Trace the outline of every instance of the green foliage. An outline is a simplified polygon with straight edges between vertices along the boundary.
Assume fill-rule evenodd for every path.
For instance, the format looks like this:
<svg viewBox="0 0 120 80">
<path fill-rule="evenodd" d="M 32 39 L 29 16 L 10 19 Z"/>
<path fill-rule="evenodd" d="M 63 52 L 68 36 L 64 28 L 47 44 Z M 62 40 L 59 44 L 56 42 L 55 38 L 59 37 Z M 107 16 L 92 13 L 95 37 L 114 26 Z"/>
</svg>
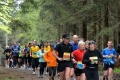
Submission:
<svg viewBox="0 0 120 80">
<path fill-rule="evenodd" d="M 120 68 L 115 68 L 114 71 L 114 73 L 120 73 Z"/>
</svg>

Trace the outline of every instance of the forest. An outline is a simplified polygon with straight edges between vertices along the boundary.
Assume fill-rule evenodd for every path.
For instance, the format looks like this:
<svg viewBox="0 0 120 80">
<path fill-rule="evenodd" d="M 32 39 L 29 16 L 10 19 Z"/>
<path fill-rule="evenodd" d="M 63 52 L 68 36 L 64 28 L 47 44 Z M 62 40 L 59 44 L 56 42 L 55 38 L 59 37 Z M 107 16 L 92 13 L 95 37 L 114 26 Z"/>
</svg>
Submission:
<svg viewBox="0 0 120 80">
<path fill-rule="evenodd" d="M 72 36 L 76 34 L 77 36 L 78 34 L 79 38 L 84 38 L 84 40 L 93 40 L 96 42 L 98 49 L 102 50 L 103 48 L 107 46 L 107 42 L 108 40 L 112 40 L 114 44 L 115 49 L 116 48 L 120 42 L 120 0 L 0 0 L 0 39 L 1 45 L 0 43 L 1 48 L 0 49 L 4 49 L 6 42 L 6 37 L 7 39 L 7 44 L 11 46 L 13 42 L 18 42 L 22 44 L 24 44 L 33 41 L 35 38 L 39 44 L 41 40 L 46 41 L 57 41 L 61 38 L 64 33 L 66 33 L 70 34 L 72 41 Z"/>
</svg>

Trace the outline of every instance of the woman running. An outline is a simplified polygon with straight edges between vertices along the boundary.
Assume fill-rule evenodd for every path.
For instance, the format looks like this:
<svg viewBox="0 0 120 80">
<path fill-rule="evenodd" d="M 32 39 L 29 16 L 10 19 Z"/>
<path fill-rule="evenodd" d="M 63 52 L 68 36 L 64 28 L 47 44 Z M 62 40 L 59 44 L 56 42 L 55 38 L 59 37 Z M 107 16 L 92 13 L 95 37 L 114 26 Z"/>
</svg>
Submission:
<svg viewBox="0 0 120 80">
<path fill-rule="evenodd" d="M 47 65 L 49 73 L 49 80 L 54 80 L 54 77 L 56 73 L 57 62 L 56 59 L 52 54 L 54 49 L 54 45 L 52 43 L 50 46 L 50 51 L 46 52 L 44 56 L 44 58 L 47 63 Z"/>
<path fill-rule="evenodd" d="M 84 71 L 85 65 L 86 64 L 82 64 L 82 59 L 84 55 L 85 51 L 86 53 L 85 46 L 85 42 L 81 41 L 78 43 L 78 49 L 76 50 L 72 53 L 74 60 L 73 60 L 76 65 L 75 66 L 75 70 L 76 80 L 86 80 L 85 73 L 85 69 Z"/>
<path fill-rule="evenodd" d="M 41 78 L 43 78 L 44 68 L 46 67 L 46 63 L 43 57 L 46 52 L 44 49 L 44 45 L 42 45 L 41 48 L 42 49 L 38 51 L 37 56 L 39 58 L 39 62 L 40 66 L 39 73 L 38 77 Z"/>
<path fill-rule="evenodd" d="M 85 73 L 87 80 L 99 80 L 98 67 L 99 62 L 102 62 L 103 58 L 103 57 L 100 51 L 96 49 L 95 44 L 95 42 L 94 41 L 90 41 L 89 44 L 89 49 L 85 52 L 82 62 L 84 64 L 86 64 Z"/>
<path fill-rule="evenodd" d="M 28 45 L 26 43 L 24 50 L 23 48 L 24 59 L 25 69 L 26 71 L 29 67 L 29 61 L 28 63 L 30 55 L 29 54 L 27 51 L 28 47 Z"/>
</svg>

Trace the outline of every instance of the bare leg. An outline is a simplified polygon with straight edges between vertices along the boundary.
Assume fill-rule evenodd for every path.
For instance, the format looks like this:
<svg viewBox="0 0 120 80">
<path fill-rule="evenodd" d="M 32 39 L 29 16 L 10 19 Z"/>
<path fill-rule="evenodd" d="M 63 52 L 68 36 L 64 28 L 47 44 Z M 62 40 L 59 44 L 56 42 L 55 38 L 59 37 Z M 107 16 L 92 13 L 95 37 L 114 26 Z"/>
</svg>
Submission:
<svg viewBox="0 0 120 80">
<path fill-rule="evenodd" d="M 65 80 L 65 71 L 61 72 L 60 73 L 60 80 Z"/>
<path fill-rule="evenodd" d="M 109 68 L 109 71 L 108 80 L 113 80 L 113 69 L 111 68 Z"/>
<path fill-rule="evenodd" d="M 71 68 L 67 67 L 66 66 L 65 73 L 65 80 L 70 80 L 70 76 Z"/>
</svg>

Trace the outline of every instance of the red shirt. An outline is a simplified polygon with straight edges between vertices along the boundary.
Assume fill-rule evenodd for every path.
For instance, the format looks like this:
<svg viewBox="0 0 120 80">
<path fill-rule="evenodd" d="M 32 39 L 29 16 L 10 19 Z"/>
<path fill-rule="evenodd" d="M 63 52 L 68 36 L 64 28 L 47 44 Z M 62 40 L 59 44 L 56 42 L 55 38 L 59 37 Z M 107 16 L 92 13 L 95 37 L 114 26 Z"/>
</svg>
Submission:
<svg viewBox="0 0 120 80">
<path fill-rule="evenodd" d="M 72 53 L 74 58 L 77 62 L 80 61 L 82 62 L 83 57 L 86 51 L 87 50 L 82 50 L 78 49 L 76 50 Z M 85 66 L 86 66 L 86 65 L 85 64 Z"/>
</svg>

